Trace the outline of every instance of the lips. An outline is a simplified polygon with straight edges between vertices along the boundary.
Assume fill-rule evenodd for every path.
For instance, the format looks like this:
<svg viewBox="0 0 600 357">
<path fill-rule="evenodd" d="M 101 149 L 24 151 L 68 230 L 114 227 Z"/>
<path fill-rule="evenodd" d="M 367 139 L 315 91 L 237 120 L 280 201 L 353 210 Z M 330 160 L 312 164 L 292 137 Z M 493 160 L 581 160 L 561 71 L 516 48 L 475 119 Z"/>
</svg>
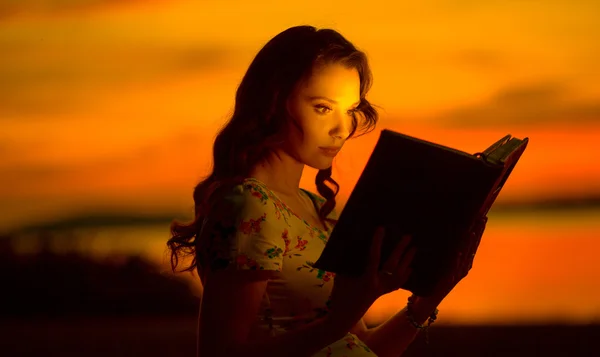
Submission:
<svg viewBox="0 0 600 357">
<path fill-rule="evenodd" d="M 336 148 L 320 147 L 321 150 L 325 155 L 335 157 L 340 150 L 340 148 Z"/>
</svg>

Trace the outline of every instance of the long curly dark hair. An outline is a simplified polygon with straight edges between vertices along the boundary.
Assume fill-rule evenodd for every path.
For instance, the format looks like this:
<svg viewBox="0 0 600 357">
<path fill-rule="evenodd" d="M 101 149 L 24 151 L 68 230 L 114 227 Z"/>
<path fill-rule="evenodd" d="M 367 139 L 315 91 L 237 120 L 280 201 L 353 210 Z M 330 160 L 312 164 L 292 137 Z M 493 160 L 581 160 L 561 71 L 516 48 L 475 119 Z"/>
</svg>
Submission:
<svg viewBox="0 0 600 357">
<path fill-rule="evenodd" d="M 221 197 L 219 193 L 243 181 L 257 164 L 269 156 L 284 141 L 285 129 L 290 123 L 286 102 L 297 83 L 311 75 L 315 66 L 336 63 L 358 71 L 360 82 L 360 103 L 353 117 L 353 128 L 348 138 L 353 138 L 361 118 L 360 127 L 365 131 L 360 136 L 373 130 L 378 120 L 378 113 L 374 107 L 365 97 L 372 84 L 372 76 L 366 55 L 333 29 L 317 29 L 311 26 L 296 26 L 283 31 L 270 40 L 258 53 L 250 65 L 236 92 L 234 111 L 231 118 L 221 129 L 215 139 L 213 149 L 213 171 L 198 183 L 194 189 L 195 217 L 190 223 L 172 222 L 170 228 L 172 237 L 166 242 L 171 254 L 171 267 L 175 273 L 180 257 L 193 256 L 192 264 L 180 271 L 191 271 L 198 267 L 199 274 L 205 263 L 200 250 L 210 244 L 201 241 L 200 233 L 204 219 Z M 332 221 L 326 218 L 335 207 L 339 184 L 331 177 L 332 167 L 319 171 L 315 180 L 318 193 L 327 200 L 318 213 L 321 222 Z M 203 235 L 203 239 L 210 239 L 209 235 Z M 327 187 L 326 182 L 336 189 Z"/>
</svg>

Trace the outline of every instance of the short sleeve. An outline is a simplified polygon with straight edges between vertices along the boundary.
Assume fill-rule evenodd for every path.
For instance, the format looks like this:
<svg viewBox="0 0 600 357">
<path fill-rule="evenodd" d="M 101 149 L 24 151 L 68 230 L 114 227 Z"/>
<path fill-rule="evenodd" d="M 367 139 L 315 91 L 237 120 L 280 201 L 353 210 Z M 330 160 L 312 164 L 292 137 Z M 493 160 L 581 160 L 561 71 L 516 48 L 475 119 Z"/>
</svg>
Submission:
<svg viewBox="0 0 600 357">
<path fill-rule="evenodd" d="M 218 211 L 214 216 L 215 223 L 212 227 L 211 242 L 209 249 L 212 270 L 224 269 L 229 270 L 266 270 L 281 271 L 285 246 L 285 242 L 282 236 L 283 227 L 279 228 L 280 223 L 275 212 L 275 208 L 270 199 L 260 188 L 252 183 L 245 183 L 234 187 L 230 194 L 225 195 Z"/>
</svg>

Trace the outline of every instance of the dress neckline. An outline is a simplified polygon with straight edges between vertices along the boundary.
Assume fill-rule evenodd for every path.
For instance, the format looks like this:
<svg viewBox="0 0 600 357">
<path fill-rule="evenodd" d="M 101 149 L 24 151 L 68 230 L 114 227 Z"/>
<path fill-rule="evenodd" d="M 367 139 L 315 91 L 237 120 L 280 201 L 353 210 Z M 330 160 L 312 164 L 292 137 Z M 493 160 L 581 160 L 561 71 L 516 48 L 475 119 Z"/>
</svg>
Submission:
<svg viewBox="0 0 600 357">
<path fill-rule="evenodd" d="M 263 187 L 283 205 L 288 210 L 295 216 L 306 224 L 309 228 L 317 230 L 324 233 L 329 233 L 328 228 L 325 223 L 326 231 L 320 228 L 312 225 L 293 210 L 280 198 L 277 195 L 277 194 L 270 189 L 268 187 L 265 183 L 256 178 L 252 177 L 244 178 L 244 181 L 254 181 L 258 183 Z M 308 191 L 302 188 L 299 189 L 304 192 L 309 198 L 313 204 L 318 214 L 319 208 L 318 204 L 312 194 Z"/>
</svg>

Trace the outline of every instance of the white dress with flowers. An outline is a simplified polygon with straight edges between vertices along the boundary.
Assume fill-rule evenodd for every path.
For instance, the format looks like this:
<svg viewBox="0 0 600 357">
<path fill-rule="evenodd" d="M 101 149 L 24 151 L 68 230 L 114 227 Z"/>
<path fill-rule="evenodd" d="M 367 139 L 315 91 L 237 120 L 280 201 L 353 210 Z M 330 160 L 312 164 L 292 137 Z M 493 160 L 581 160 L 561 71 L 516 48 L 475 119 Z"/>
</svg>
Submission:
<svg viewBox="0 0 600 357">
<path fill-rule="evenodd" d="M 229 219 L 220 221 L 211 231 L 211 269 L 226 269 L 241 270 L 252 269 L 277 271 L 276 277 L 269 280 L 260 308 L 251 332 L 253 338 L 276 335 L 292 330 L 327 314 L 334 274 L 313 268 L 312 264 L 318 259 L 328 239 L 328 232 L 312 226 L 295 213 L 259 180 L 254 178 L 247 178 L 241 184 L 234 187 L 233 191 L 226 199 L 236 205 L 235 214 L 229 215 Z M 345 337 L 321 350 L 314 356 L 347 357 L 357 356 L 370 357 L 377 356 L 355 335 L 348 332 Z M 325 199 L 309 191 L 301 189 L 319 208 L 325 203 Z M 334 209 L 327 218 L 337 219 L 337 214 Z M 328 228 L 329 233 L 332 228 L 330 224 Z"/>
</svg>

